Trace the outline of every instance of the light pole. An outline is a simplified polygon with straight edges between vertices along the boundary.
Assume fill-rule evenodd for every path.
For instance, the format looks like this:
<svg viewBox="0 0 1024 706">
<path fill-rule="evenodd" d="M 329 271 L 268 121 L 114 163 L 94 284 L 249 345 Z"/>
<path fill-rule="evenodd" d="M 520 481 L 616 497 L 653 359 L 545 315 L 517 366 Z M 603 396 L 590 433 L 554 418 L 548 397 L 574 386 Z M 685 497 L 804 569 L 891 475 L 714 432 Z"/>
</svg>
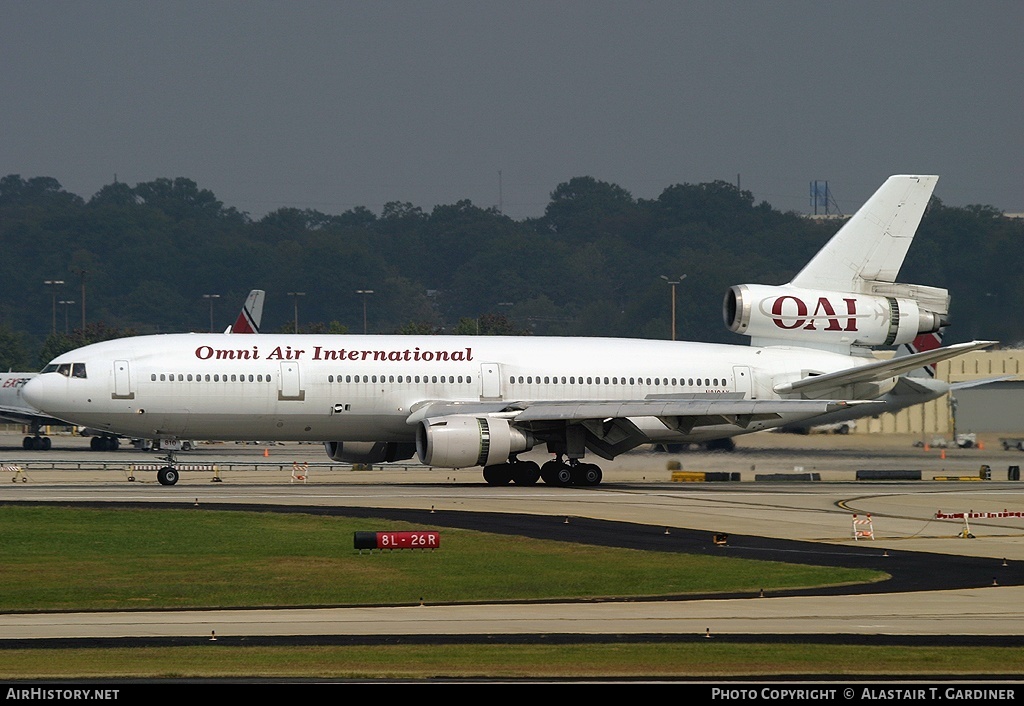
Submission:
<svg viewBox="0 0 1024 706">
<path fill-rule="evenodd" d="M 73 304 L 76 302 L 73 300 L 62 300 L 57 302 L 64 306 L 65 320 L 65 335 L 69 335 L 68 310 L 68 306 Z"/>
<path fill-rule="evenodd" d="M 81 281 L 81 329 L 84 335 L 86 325 L 86 287 L 85 285 L 87 270 L 80 268 L 73 268 L 71 271 L 76 274 L 80 275 Z"/>
<path fill-rule="evenodd" d="M 289 292 L 288 295 L 294 298 L 294 331 L 296 334 L 299 332 L 298 323 L 298 297 L 305 296 L 305 292 Z"/>
<path fill-rule="evenodd" d="M 666 281 L 671 287 L 671 340 L 676 341 L 676 287 L 680 282 L 686 278 L 687 274 L 682 274 L 677 279 L 673 280 L 664 275 L 660 275 L 660 278 Z"/>
<path fill-rule="evenodd" d="M 209 330 L 211 333 L 214 331 L 213 322 L 213 306 L 214 300 L 221 296 L 218 294 L 203 294 L 202 297 L 209 300 L 209 306 L 210 326 Z"/>
<path fill-rule="evenodd" d="M 368 333 L 367 322 L 367 295 L 371 295 L 375 292 L 372 290 L 356 290 L 356 293 L 363 295 L 363 324 L 364 334 Z"/>
<path fill-rule="evenodd" d="M 56 287 L 64 285 L 64 280 L 45 280 L 43 284 L 51 287 L 52 305 L 52 333 L 55 334 L 56 330 L 56 316 L 55 312 L 56 304 Z"/>
</svg>

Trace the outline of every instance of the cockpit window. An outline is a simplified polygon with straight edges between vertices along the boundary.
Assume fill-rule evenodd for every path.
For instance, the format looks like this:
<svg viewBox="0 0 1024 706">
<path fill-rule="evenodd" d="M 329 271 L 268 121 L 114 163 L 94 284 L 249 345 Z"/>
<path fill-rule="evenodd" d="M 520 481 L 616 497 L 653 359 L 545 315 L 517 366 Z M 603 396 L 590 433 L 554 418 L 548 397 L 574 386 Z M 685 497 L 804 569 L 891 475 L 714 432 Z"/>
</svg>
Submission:
<svg viewBox="0 0 1024 706">
<path fill-rule="evenodd" d="M 43 368 L 40 374 L 51 373 L 58 373 L 67 377 L 81 378 L 82 379 L 87 378 L 86 363 L 75 363 L 71 364 L 67 363 L 58 364 L 54 363 L 50 363 Z"/>
</svg>

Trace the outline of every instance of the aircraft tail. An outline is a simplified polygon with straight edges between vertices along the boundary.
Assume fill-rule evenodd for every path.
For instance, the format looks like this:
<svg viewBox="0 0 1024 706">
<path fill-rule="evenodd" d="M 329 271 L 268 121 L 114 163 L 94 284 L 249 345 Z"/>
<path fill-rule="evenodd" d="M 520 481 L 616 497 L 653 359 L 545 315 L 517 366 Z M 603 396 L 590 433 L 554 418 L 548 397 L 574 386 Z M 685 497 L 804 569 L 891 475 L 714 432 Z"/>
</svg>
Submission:
<svg viewBox="0 0 1024 706">
<path fill-rule="evenodd" d="M 726 326 L 734 332 L 750 336 L 754 345 L 799 346 L 847 353 L 874 347 L 910 344 L 920 335 L 937 332 L 948 323 L 949 295 L 945 289 L 895 282 L 938 179 L 934 176 L 897 175 L 890 177 L 814 256 L 789 283 L 781 286 L 750 284 L 732 286 L 727 293 L 723 310 Z"/>
<path fill-rule="evenodd" d="M 248 334 L 254 334 L 259 333 L 261 322 L 265 291 L 253 289 L 249 294 L 234 324 L 225 331 L 225 333 Z"/>
<path fill-rule="evenodd" d="M 871 293 L 864 289 L 864 283 L 877 282 L 894 283 L 937 183 L 938 176 L 896 175 L 890 177 L 807 264 L 793 279 L 790 284 L 797 287 L 843 292 Z"/>
</svg>

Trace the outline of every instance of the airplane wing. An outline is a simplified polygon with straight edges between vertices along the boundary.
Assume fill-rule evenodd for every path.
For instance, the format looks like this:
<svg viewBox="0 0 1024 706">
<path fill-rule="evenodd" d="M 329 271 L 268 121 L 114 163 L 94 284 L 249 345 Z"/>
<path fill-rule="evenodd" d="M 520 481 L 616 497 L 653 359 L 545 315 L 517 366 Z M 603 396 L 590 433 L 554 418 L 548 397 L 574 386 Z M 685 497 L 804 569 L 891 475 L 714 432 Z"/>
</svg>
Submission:
<svg viewBox="0 0 1024 706">
<path fill-rule="evenodd" d="M 848 408 L 861 403 L 829 400 L 744 400 L 741 392 L 712 395 L 655 396 L 642 400 L 606 401 L 561 401 L 462 403 L 435 402 L 424 404 L 406 419 L 409 424 L 425 423 L 430 426 L 446 423 L 446 418 L 458 414 L 476 414 L 507 419 L 517 427 L 541 434 L 553 426 L 570 423 L 583 429 L 586 447 L 601 457 L 609 459 L 650 441 L 631 419 L 654 416 L 669 429 L 686 434 L 696 427 L 727 424 L 742 429 L 757 421 L 774 420 L 787 413 L 798 413 L 811 416 Z"/>
<path fill-rule="evenodd" d="M 786 413 L 824 413 L 847 407 L 852 403 L 842 401 L 820 400 L 675 399 L 649 399 L 641 401 L 575 402 L 534 402 L 513 418 L 518 424 L 537 421 L 569 421 L 617 419 L 643 417 L 658 417 L 671 428 L 686 432 L 697 426 L 728 424 L 746 428 L 752 421 L 774 419 Z"/>
<path fill-rule="evenodd" d="M 879 382 L 896 376 L 902 375 L 925 365 L 957 356 L 967 352 L 993 346 L 997 341 L 973 341 L 875 362 L 852 368 L 822 375 L 812 375 L 797 381 L 778 385 L 773 389 L 780 394 L 798 392 L 804 394 L 822 393 L 844 386 L 859 383 Z"/>
<path fill-rule="evenodd" d="M 785 413 L 803 413 L 810 414 L 830 412 L 861 403 L 854 401 L 819 400 L 745 400 L 740 392 L 715 395 L 665 396 L 653 396 L 645 400 L 597 401 L 555 401 L 462 403 L 438 401 L 423 404 L 407 418 L 407 423 L 416 424 L 422 421 L 457 414 L 479 414 L 504 417 L 519 423 L 553 421 L 575 421 L 638 417 L 655 417 L 665 420 L 685 417 L 693 421 L 688 427 L 728 423 L 746 427 L 751 421 L 776 418 Z M 678 423 L 673 423 L 671 428 L 678 428 Z"/>
</svg>

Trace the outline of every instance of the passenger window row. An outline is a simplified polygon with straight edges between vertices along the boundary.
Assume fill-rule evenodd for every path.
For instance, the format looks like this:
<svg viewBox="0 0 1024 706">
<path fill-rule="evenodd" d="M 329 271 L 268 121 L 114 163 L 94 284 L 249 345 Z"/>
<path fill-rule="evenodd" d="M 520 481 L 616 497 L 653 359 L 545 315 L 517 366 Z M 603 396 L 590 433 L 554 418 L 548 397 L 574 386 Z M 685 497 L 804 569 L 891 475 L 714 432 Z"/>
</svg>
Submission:
<svg viewBox="0 0 1024 706">
<path fill-rule="evenodd" d="M 162 373 L 158 374 L 154 373 L 151 376 L 151 381 L 172 382 L 272 382 L 272 376 L 269 374 L 230 374 L 202 374 Z"/>
<path fill-rule="evenodd" d="M 512 376 L 508 379 L 510 384 L 552 384 L 621 385 L 676 386 L 703 387 L 713 387 L 726 386 L 726 378 L 655 378 L 597 377 L 591 376 L 585 377 L 567 376 Z"/>
<path fill-rule="evenodd" d="M 400 375 L 396 376 L 374 375 L 336 375 L 328 375 L 328 381 L 332 383 L 398 383 L 402 384 L 419 383 L 467 384 L 473 382 L 473 376 L 454 376 Z"/>
</svg>

